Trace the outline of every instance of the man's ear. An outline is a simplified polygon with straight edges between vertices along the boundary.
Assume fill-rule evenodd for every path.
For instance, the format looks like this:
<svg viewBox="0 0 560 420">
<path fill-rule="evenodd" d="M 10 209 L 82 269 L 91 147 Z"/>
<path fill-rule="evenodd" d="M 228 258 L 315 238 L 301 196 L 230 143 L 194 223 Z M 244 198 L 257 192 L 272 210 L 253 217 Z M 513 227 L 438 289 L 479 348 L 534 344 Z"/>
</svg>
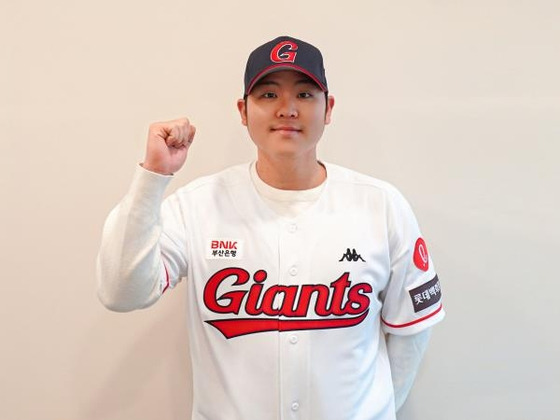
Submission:
<svg viewBox="0 0 560 420">
<path fill-rule="evenodd" d="M 237 102 L 237 107 L 241 117 L 241 121 L 243 125 L 247 126 L 247 111 L 246 100 L 240 98 Z"/>
<path fill-rule="evenodd" d="M 332 112 L 335 102 L 335 100 L 333 96 L 329 95 L 327 98 L 326 110 L 325 115 L 325 124 L 329 124 L 331 121 L 331 116 Z"/>
</svg>

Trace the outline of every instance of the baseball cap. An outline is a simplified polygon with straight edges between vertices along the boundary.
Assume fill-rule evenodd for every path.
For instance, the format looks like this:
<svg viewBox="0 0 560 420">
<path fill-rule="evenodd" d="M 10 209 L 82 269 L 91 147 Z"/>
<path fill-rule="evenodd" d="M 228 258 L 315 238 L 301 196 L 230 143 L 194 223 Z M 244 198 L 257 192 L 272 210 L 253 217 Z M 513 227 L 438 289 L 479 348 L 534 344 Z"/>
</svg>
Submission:
<svg viewBox="0 0 560 420">
<path fill-rule="evenodd" d="M 267 75 L 275 71 L 284 70 L 293 70 L 298 71 L 308 76 L 320 87 L 322 91 L 327 92 L 328 90 L 324 67 L 322 53 L 314 46 L 301 40 L 287 36 L 280 36 L 256 48 L 249 56 L 246 66 L 244 80 L 244 94 L 247 95 L 258 81 Z"/>
</svg>

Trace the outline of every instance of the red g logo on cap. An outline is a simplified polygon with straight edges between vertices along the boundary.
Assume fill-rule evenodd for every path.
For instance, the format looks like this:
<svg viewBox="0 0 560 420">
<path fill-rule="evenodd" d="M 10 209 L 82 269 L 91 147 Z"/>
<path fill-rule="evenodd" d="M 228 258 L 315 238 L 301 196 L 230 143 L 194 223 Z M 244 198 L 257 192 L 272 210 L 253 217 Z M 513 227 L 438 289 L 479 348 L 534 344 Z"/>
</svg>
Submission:
<svg viewBox="0 0 560 420">
<path fill-rule="evenodd" d="M 282 63 L 289 62 L 294 63 L 297 53 L 298 45 L 293 42 L 289 41 L 284 41 L 277 44 L 271 51 L 270 58 L 272 62 L 277 63 Z"/>
<path fill-rule="evenodd" d="M 422 238 L 418 238 L 415 245 L 413 260 L 416 267 L 423 271 L 427 271 L 429 267 L 429 259 L 427 247 L 425 242 Z"/>
</svg>

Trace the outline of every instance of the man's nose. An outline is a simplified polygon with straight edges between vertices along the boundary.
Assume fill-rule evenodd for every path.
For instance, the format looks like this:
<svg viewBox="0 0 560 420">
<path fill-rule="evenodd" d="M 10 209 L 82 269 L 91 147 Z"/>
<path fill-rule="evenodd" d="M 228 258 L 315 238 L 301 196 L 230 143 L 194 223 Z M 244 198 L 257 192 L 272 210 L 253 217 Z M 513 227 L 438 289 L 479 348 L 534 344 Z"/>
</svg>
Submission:
<svg viewBox="0 0 560 420">
<path fill-rule="evenodd" d="M 298 116 L 297 105 L 295 99 L 291 98 L 283 98 L 280 102 L 279 107 L 276 115 L 280 118 L 295 118 Z"/>
</svg>

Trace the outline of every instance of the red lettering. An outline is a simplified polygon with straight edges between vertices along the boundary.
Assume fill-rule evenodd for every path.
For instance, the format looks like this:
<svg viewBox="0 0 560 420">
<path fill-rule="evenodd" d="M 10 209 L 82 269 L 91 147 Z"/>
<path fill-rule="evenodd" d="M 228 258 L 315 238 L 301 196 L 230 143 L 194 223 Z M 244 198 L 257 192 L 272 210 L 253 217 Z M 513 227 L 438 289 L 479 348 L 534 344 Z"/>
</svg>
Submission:
<svg viewBox="0 0 560 420">
<path fill-rule="evenodd" d="M 232 277 L 236 278 L 232 285 L 241 285 L 247 283 L 250 277 L 249 273 L 245 270 L 241 268 L 226 268 L 215 273 L 208 281 L 204 289 L 204 303 L 211 311 L 219 313 L 231 313 L 238 314 L 240 310 L 243 298 L 247 292 L 245 291 L 232 291 L 225 294 L 218 298 L 217 293 L 218 288 L 228 277 Z M 220 304 L 219 302 L 225 299 L 230 301 L 224 305 Z"/>
<path fill-rule="evenodd" d="M 284 298 L 282 304 L 280 308 L 279 315 L 288 317 L 292 317 L 305 316 L 305 312 L 302 316 L 293 308 L 296 307 L 296 299 L 298 290 L 298 286 L 292 285 L 290 286 L 278 286 L 282 288 L 280 291 L 284 294 Z M 307 310 L 304 311 L 307 312 Z"/>
<path fill-rule="evenodd" d="M 255 318 L 239 320 L 245 329 L 259 324 L 262 330 L 262 322 L 284 323 L 289 330 L 292 322 L 310 326 L 310 329 L 321 328 L 323 321 L 301 320 L 278 320 L 279 316 L 291 318 L 306 318 L 312 305 L 316 315 L 329 318 L 324 321 L 336 328 L 355 325 L 363 319 L 368 311 L 370 303 L 370 295 L 373 291 L 372 285 L 365 283 L 351 284 L 348 271 L 328 286 L 324 284 L 290 285 L 272 285 L 265 289 L 267 274 L 265 270 L 257 270 L 253 276 L 254 283 L 249 287 L 236 290 L 235 286 L 246 285 L 252 277 L 245 269 L 232 267 L 220 270 L 209 279 L 204 289 L 203 297 L 206 308 L 217 313 L 238 315 L 243 309 L 246 314 Z M 227 320 L 207 321 L 212 325 L 233 325 L 238 318 L 232 318 Z M 226 288 L 225 293 L 219 295 L 219 287 Z M 357 315 L 360 317 L 349 319 L 347 315 Z M 218 246 L 222 246 L 225 241 L 219 241 Z M 257 316 L 266 314 L 267 318 Z M 228 246 L 236 243 L 229 241 Z M 344 318 L 332 318 L 333 315 Z"/>
<path fill-rule="evenodd" d="M 309 308 L 312 294 L 316 291 L 315 312 L 320 316 L 326 316 L 330 315 L 327 309 L 330 292 L 329 288 L 325 285 L 321 284 L 315 285 L 305 285 L 301 286 L 301 292 L 296 312 L 304 314 L 302 316 L 306 316 Z"/>
<path fill-rule="evenodd" d="M 259 299 L 263 288 L 263 284 L 255 284 L 251 286 L 248 294 L 246 303 L 245 308 L 246 314 L 254 316 L 259 315 L 263 313 L 262 304 L 259 307 Z"/>
<path fill-rule="evenodd" d="M 279 310 L 274 308 L 274 301 L 276 297 L 277 293 L 279 293 L 282 286 L 274 285 L 269 288 L 266 291 L 263 298 L 262 309 L 265 314 L 269 316 L 275 316 L 279 314 Z"/>
<path fill-rule="evenodd" d="M 348 301 L 343 309 L 346 314 L 358 314 L 368 309 L 370 302 L 370 298 L 362 293 L 371 293 L 373 290 L 370 284 L 366 283 L 361 283 L 354 286 L 349 290 L 348 297 Z"/>
<path fill-rule="evenodd" d="M 245 308 L 247 314 L 252 315 L 259 315 L 263 313 L 262 306 L 258 308 L 258 302 L 263 286 L 261 283 L 265 281 L 267 277 L 267 273 L 263 270 L 259 270 L 254 274 L 253 279 L 257 284 L 252 285 L 249 291 Z"/>
<path fill-rule="evenodd" d="M 297 53 L 298 46 L 294 43 L 289 41 L 283 41 L 276 45 L 272 50 L 270 56 L 271 61 L 275 63 L 279 63 L 288 62 L 294 63 Z"/>
<path fill-rule="evenodd" d="M 224 241 L 212 240 L 211 243 L 211 249 L 216 249 L 233 250 L 237 250 L 237 241 Z"/>
<path fill-rule="evenodd" d="M 329 312 L 330 312 L 334 315 L 344 315 L 347 313 L 343 308 L 343 301 L 346 289 L 352 284 L 348 281 L 349 273 L 344 273 L 340 278 L 330 284 L 334 291 Z"/>
</svg>

